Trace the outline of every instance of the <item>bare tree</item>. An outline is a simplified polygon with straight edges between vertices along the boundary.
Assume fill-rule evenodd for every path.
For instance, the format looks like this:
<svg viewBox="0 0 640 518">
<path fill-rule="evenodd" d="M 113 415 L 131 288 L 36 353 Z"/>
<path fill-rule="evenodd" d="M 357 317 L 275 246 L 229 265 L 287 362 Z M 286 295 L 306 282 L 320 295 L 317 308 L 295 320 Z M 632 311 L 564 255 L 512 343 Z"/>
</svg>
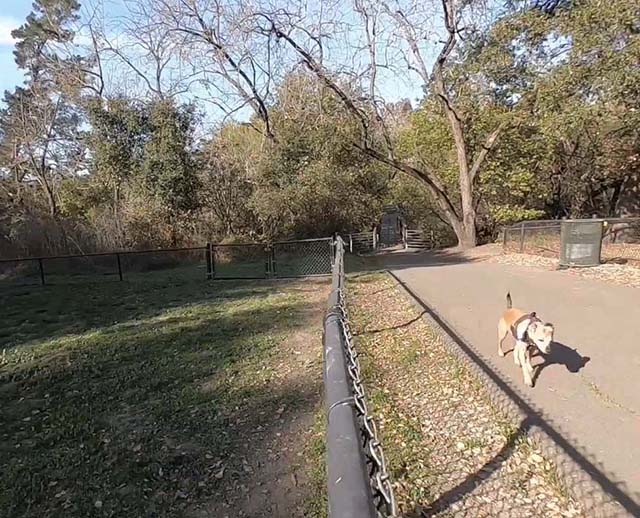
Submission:
<svg viewBox="0 0 640 518">
<path fill-rule="evenodd" d="M 270 139 L 275 139 L 268 108 L 271 98 L 271 90 L 278 73 L 274 70 L 273 42 L 268 37 L 266 41 L 257 41 L 250 25 L 251 18 L 243 3 L 234 4 L 213 0 L 150 0 L 148 5 L 155 23 L 154 28 L 162 32 L 174 48 L 173 57 L 179 59 L 183 66 L 183 74 L 188 68 L 193 86 L 191 92 L 217 108 L 226 119 L 248 107 L 258 118 L 260 124 L 250 123 L 254 129 Z M 202 94 L 198 96 L 198 89 L 202 90 Z"/>
<path fill-rule="evenodd" d="M 283 41 L 298 55 L 305 67 L 336 94 L 346 108 L 357 120 L 361 129 L 361 140 L 353 144 L 369 156 L 395 169 L 420 180 L 425 186 L 457 236 L 460 246 L 466 248 L 476 245 L 476 197 L 474 187 L 483 163 L 506 125 L 503 121 L 488 135 L 475 157 L 470 156 L 466 136 L 466 128 L 455 102 L 455 95 L 446 80 L 447 72 L 453 52 L 460 38 L 461 15 L 456 0 L 442 0 L 441 4 L 446 38 L 433 64 L 429 66 L 423 47 L 425 27 L 420 25 L 431 21 L 409 16 L 397 5 L 382 4 L 382 9 L 386 16 L 387 31 L 390 44 L 402 43 L 397 47 L 402 53 L 410 71 L 417 74 L 422 82 L 425 93 L 433 92 L 439 101 L 450 125 L 458 166 L 458 193 L 451 193 L 443 183 L 437 171 L 420 167 L 398 158 L 381 117 L 376 92 L 376 75 L 380 65 L 377 61 L 377 31 L 380 23 L 380 14 L 375 7 L 365 5 L 364 0 L 356 0 L 354 9 L 362 18 L 369 63 L 367 68 L 369 89 L 365 102 L 346 89 L 336 75 L 309 50 L 308 43 L 315 44 L 316 39 L 309 37 L 311 31 L 309 27 L 300 27 L 299 20 L 289 16 L 283 16 L 281 12 L 261 12 L 258 16 L 262 21 L 258 28 L 261 33 L 274 35 L 279 41 Z M 418 11 L 417 2 L 409 4 L 409 8 Z"/>
</svg>

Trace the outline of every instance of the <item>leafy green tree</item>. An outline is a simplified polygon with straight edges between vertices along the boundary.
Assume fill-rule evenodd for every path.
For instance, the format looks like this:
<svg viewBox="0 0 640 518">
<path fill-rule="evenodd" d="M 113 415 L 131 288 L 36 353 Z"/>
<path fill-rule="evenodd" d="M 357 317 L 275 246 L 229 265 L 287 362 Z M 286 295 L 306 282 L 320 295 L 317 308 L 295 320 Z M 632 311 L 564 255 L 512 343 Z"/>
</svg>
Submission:
<svg viewBox="0 0 640 518">
<path fill-rule="evenodd" d="M 173 100 L 156 100 L 150 104 L 148 117 L 149 131 L 148 138 L 144 144 L 141 171 L 142 178 L 147 189 L 153 195 L 166 207 L 171 217 L 196 209 L 198 205 L 198 196 L 199 182 L 196 173 L 193 151 L 193 134 L 197 116 L 194 105 L 177 105 Z"/>
<path fill-rule="evenodd" d="M 278 140 L 265 143 L 264 158 L 255 180 L 258 186 L 250 200 L 267 235 L 315 236 L 365 228 L 376 222 L 380 215 L 387 191 L 390 174 L 388 168 L 361 153 L 351 144 L 358 131 L 353 119 L 343 112 L 340 104 L 326 87 L 310 74 L 290 75 L 278 91 L 277 103 L 271 108 L 271 120 Z"/>
<path fill-rule="evenodd" d="M 51 216 L 58 217 L 56 191 L 60 178 L 75 173 L 80 169 L 83 155 L 80 126 L 81 115 L 75 106 L 70 103 L 63 84 L 67 62 L 58 55 L 57 48 L 73 39 L 74 35 L 69 26 L 77 19 L 78 3 L 73 0 L 36 0 L 25 24 L 13 31 L 12 36 L 17 40 L 14 53 L 16 64 L 26 72 L 27 81 L 24 87 L 17 87 L 14 92 L 5 92 L 4 108 L 0 113 L 0 125 L 2 129 L 2 141 L 0 145 L 0 162 L 13 172 L 13 177 L 19 181 L 36 181 L 44 194 Z"/>
</svg>

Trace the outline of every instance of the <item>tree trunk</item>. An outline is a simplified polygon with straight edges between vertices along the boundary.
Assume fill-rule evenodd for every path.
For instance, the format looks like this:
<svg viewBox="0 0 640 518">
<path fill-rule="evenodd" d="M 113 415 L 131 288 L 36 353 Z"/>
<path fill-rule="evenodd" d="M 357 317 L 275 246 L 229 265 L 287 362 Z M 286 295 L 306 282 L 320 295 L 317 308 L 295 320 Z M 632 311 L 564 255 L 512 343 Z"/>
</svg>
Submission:
<svg viewBox="0 0 640 518">
<path fill-rule="evenodd" d="M 43 180 L 41 183 L 41 185 L 45 194 L 49 208 L 49 212 L 53 219 L 57 219 L 58 212 L 57 203 L 53 192 L 47 181 Z"/>
</svg>

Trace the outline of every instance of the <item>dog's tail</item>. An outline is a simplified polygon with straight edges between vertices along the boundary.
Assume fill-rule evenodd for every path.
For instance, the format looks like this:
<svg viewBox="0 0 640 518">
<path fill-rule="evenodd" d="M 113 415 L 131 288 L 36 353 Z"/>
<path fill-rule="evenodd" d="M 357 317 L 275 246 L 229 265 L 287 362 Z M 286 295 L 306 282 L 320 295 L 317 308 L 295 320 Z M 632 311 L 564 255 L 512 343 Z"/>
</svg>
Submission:
<svg viewBox="0 0 640 518">
<path fill-rule="evenodd" d="M 506 296 L 507 306 L 508 309 L 512 308 L 512 299 L 509 291 Z"/>
</svg>

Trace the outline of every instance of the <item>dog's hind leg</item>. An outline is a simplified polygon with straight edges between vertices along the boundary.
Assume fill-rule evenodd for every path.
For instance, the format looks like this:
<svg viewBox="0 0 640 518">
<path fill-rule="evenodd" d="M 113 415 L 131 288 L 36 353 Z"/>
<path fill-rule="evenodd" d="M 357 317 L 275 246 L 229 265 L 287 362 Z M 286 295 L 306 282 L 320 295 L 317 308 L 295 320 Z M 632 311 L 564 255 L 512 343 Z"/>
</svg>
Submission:
<svg viewBox="0 0 640 518">
<path fill-rule="evenodd" d="M 505 354 L 502 348 L 503 342 L 508 333 L 508 327 L 506 323 L 502 317 L 498 324 L 498 355 L 502 358 Z"/>
</svg>

